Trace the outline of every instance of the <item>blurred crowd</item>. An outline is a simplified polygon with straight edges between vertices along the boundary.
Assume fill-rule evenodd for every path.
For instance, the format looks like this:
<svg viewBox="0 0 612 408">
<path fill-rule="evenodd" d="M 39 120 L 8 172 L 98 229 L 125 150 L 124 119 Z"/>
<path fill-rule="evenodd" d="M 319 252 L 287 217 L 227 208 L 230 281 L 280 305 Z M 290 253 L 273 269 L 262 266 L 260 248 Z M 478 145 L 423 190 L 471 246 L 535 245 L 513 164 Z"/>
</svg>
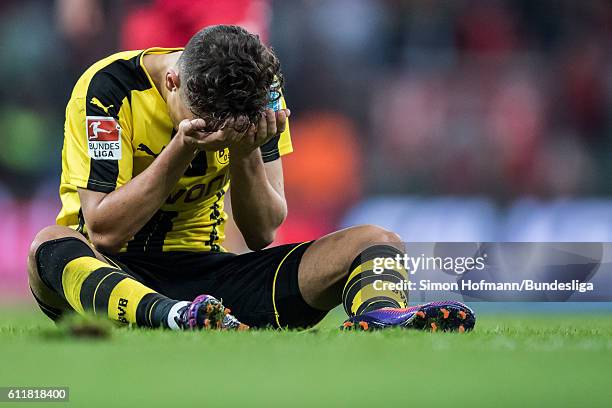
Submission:
<svg viewBox="0 0 612 408">
<path fill-rule="evenodd" d="M 504 202 L 522 195 L 561 196 L 612 193 L 609 181 L 612 123 L 612 3 L 608 1 L 542 0 L 500 0 L 406 1 L 334 0 L 330 1 L 280 2 L 275 6 L 271 40 L 281 55 L 288 78 L 288 92 L 297 111 L 324 109 L 343 113 L 354 122 L 361 151 L 359 159 L 364 187 L 368 193 L 485 194 Z"/>
<path fill-rule="evenodd" d="M 385 193 L 432 195 L 486 195 L 502 203 L 526 195 L 549 197 L 610 194 L 612 115 L 612 3 L 605 0 L 454 0 L 450 1 L 414 0 L 149 0 L 4 0 L 0 5 L 0 78 L 0 123 L 2 146 L 0 150 L 0 196 L 26 201 L 39 195 L 56 197 L 60 165 L 64 107 L 74 82 L 88 65 L 117 50 L 182 45 L 202 26 L 218 23 L 241 24 L 271 43 L 281 58 L 286 78 L 286 96 L 292 112 L 292 132 L 296 152 L 285 160 L 288 197 L 292 211 L 284 239 L 313 237 L 334 227 L 347 209 L 363 197 Z"/>
</svg>

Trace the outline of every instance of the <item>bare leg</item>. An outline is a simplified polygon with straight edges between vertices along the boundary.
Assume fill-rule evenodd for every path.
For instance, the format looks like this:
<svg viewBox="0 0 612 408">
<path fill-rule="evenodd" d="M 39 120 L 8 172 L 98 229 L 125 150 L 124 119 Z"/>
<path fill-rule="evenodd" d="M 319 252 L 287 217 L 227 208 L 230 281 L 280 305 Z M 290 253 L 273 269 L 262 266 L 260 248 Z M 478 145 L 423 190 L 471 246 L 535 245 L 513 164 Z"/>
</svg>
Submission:
<svg viewBox="0 0 612 408">
<path fill-rule="evenodd" d="M 300 263 L 298 274 L 299 287 L 305 301 L 312 307 L 322 310 L 330 310 L 341 303 L 342 291 L 350 272 L 349 269 L 351 264 L 360 253 L 372 245 L 381 244 L 390 245 L 404 251 L 400 236 L 375 225 L 363 225 L 345 229 L 329 234 L 314 242 L 305 252 Z"/>
</svg>

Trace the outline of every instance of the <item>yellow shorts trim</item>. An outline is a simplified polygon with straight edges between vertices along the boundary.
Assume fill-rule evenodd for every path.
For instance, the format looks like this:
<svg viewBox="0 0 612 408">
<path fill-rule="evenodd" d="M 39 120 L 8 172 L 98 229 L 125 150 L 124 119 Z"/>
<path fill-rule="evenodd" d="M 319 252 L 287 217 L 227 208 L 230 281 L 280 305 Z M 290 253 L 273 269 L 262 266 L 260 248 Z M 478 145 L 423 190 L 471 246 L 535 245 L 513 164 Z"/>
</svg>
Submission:
<svg viewBox="0 0 612 408">
<path fill-rule="evenodd" d="M 283 258 L 276 269 L 273 281 L 272 292 L 272 299 L 273 307 L 275 315 L 275 320 L 277 324 L 278 328 L 282 328 L 279 318 L 279 314 L 277 309 L 275 300 L 276 284 L 277 279 L 280 269 L 284 262 L 292 253 L 294 251 L 303 245 L 311 241 L 306 241 L 308 242 L 303 242 L 297 245 L 288 252 Z"/>
<path fill-rule="evenodd" d="M 114 260 L 103 254 L 103 256 L 109 264 L 110 264 L 118 269 L 122 269 Z"/>
</svg>

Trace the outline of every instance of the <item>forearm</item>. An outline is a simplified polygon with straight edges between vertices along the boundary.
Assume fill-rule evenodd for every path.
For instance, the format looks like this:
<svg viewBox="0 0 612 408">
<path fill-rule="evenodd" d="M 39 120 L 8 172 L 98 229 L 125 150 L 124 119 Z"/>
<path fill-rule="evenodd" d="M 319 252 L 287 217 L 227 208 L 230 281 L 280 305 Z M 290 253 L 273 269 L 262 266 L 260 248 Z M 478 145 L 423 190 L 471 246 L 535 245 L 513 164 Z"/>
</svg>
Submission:
<svg viewBox="0 0 612 408">
<path fill-rule="evenodd" d="M 180 139 L 174 138 L 149 167 L 120 188 L 106 195 L 91 208 L 87 208 L 84 213 L 90 238 L 94 244 L 104 250 L 113 252 L 119 249 L 140 230 L 162 205 L 165 201 L 193 158 L 195 153 L 193 148 L 184 145 Z"/>
<path fill-rule="evenodd" d="M 268 245 L 273 241 L 277 229 L 283 222 L 287 214 L 287 208 L 285 199 L 278 191 L 282 191 L 282 185 L 275 189 L 268 179 L 260 151 L 256 149 L 251 154 L 243 156 L 230 152 L 231 202 L 235 222 L 243 235 L 248 246 L 252 249 L 259 249 Z"/>
</svg>

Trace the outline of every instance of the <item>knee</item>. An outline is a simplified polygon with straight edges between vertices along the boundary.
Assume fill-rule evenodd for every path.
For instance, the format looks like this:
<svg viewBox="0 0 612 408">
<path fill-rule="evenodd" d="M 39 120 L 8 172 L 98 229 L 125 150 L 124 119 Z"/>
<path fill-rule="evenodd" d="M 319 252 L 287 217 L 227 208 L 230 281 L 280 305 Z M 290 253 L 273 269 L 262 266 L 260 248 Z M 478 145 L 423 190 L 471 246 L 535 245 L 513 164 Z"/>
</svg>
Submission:
<svg viewBox="0 0 612 408">
<path fill-rule="evenodd" d="M 56 239 L 73 236 L 77 238 L 80 234 L 73 230 L 66 227 L 53 225 L 45 228 L 38 233 L 31 244 L 28 255 L 28 278 L 30 288 L 37 302 L 45 314 L 54 320 L 59 318 L 64 310 L 68 310 L 70 307 L 63 297 L 62 293 L 57 290 L 57 284 L 55 287 L 44 282 L 51 282 L 47 279 L 52 276 L 50 275 L 43 277 L 44 272 L 39 270 L 38 263 L 36 259 L 36 255 L 42 245 L 46 242 Z M 42 269 L 51 273 L 55 272 L 54 268 Z M 58 278 L 53 276 L 54 281 Z"/>
<path fill-rule="evenodd" d="M 35 257 L 38 250 L 41 245 L 46 242 L 56 239 L 67 237 L 78 237 L 79 235 L 77 232 L 67 227 L 54 225 L 43 228 L 40 232 L 38 232 L 31 244 L 28 254 L 28 259 L 31 264 L 35 265 Z"/>
<path fill-rule="evenodd" d="M 344 246 L 347 250 L 347 262 L 345 270 L 350 268 L 356 257 L 361 255 L 365 251 L 373 247 L 381 245 L 393 247 L 399 251 L 404 252 L 404 247 L 400 235 L 376 225 L 361 225 L 348 229 L 350 239 L 346 240 Z"/>
<path fill-rule="evenodd" d="M 359 230 L 359 234 L 364 245 L 368 245 L 368 246 L 380 244 L 385 244 L 394 246 L 398 246 L 402 241 L 401 237 L 396 233 L 376 225 L 361 225 L 363 226 L 354 227 Z"/>
</svg>

